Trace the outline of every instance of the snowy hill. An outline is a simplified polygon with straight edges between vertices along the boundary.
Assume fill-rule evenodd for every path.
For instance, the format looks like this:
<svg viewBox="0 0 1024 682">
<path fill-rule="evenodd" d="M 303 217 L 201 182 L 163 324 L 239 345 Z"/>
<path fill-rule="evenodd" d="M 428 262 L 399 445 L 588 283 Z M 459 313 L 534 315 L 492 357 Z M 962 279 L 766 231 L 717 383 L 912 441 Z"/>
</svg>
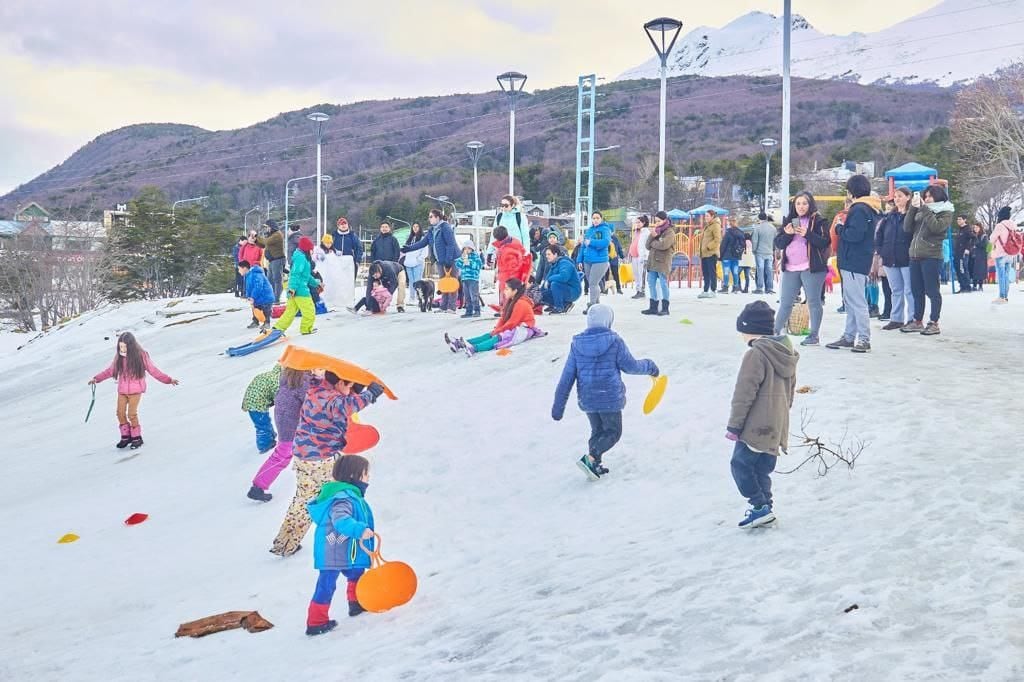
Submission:
<svg viewBox="0 0 1024 682">
<path fill-rule="evenodd" d="M 864 84 L 877 83 L 910 85 L 929 84 L 946 86 L 976 79 L 1020 59 L 1024 45 L 1024 3 L 1017 0 L 946 0 L 922 13 L 879 32 L 866 34 L 830 35 L 821 33 L 798 14 L 793 17 L 792 50 L 792 75 L 803 78 L 848 80 Z M 669 76 L 692 74 L 703 76 L 760 75 L 781 74 L 782 62 L 782 18 L 762 12 L 751 12 L 720 28 L 701 26 L 688 31 L 686 25 L 668 61 Z M 622 79 L 659 78 L 660 63 L 656 57 L 618 77 Z"/>
<path fill-rule="evenodd" d="M 674 316 L 649 320 L 637 302 L 614 296 L 617 327 L 638 357 L 652 356 L 672 379 L 664 403 L 650 417 L 640 414 L 647 378 L 629 377 L 624 440 L 606 459 L 610 478 L 587 483 L 574 465 L 588 428 L 573 402 L 561 424 L 549 420 L 551 396 L 572 334 L 583 326 L 582 315 L 539 319 L 551 336 L 515 348 L 511 356 L 452 356 L 439 340 L 444 327 L 477 334 L 492 324 L 417 313 L 358 319 L 338 313 L 322 318 L 308 347 L 338 354 L 377 371 L 401 398 L 369 407 L 362 420 L 380 428 L 369 493 L 388 558 L 408 561 L 419 572 L 420 591 L 409 605 L 383 615 L 344 616 L 343 590 L 334 601 L 339 629 L 318 639 L 303 635 L 306 608 L 316 580 L 310 550 L 282 560 L 267 552 L 294 489 L 290 470 L 281 475 L 269 504 L 251 503 L 244 495 L 260 461 L 240 398 L 249 378 L 273 364 L 278 350 L 231 360 L 217 353 L 246 336 L 247 316 L 230 296 L 189 299 L 172 310 L 194 313 L 168 319 L 164 301 L 106 308 L 0 357 L 5 474 L 0 485 L 0 544 L 3 556 L 0 680 L 496 680 L 729 680 L 734 682 L 936 680 L 1018 680 L 1024 678 L 1024 542 L 1020 491 L 1024 484 L 1019 448 L 1007 440 L 1020 420 L 1008 412 L 1021 383 L 1007 366 L 1021 347 L 1022 299 L 1014 285 L 1010 306 L 990 307 L 991 294 L 947 297 L 940 337 L 877 332 L 869 357 L 816 348 L 802 351 L 794 419 L 811 410 L 811 432 L 837 440 L 845 431 L 871 442 L 854 469 L 817 478 L 811 469 L 774 477 L 779 528 L 746 534 L 734 528 L 746 508 L 729 475 L 730 443 L 722 437 L 742 344 L 734 330 L 737 311 L 752 295 L 697 302 L 696 289 L 672 288 Z M 111 359 L 116 331 L 133 330 L 159 367 L 182 381 L 177 388 L 152 382 L 140 409 L 147 445 L 136 453 L 115 450 L 114 386 L 101 383 L 94 415 L 83 424 L 89 393 L 85 381 Z M 237 608 L 256 609 L 277 626 L 257 635 L 238 630 L 195 640 L 172 637 L 179 623 Z M 831 296 L 822 333 L 831 340 L 844 323 Z M 135 511 L 151 515 L 138 527 L 121 523 Z M 55 544 L 68 531 L 82 536 L 73 544 Z M 796 450 L 778 468 L 800 463 Z"/>
</svg>

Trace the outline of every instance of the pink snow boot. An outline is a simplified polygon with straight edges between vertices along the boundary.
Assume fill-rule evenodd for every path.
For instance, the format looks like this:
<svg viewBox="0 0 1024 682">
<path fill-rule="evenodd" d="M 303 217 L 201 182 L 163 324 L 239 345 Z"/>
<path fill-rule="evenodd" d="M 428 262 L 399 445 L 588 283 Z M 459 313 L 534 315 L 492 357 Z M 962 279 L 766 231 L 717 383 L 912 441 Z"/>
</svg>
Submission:
<svg viewBox="0 0 1024 682">
<path fill-rule="evenodd" d="M 122 449 L 128 446 L 132 440 L 129 424 L 120 424 L 119 427 L 120 435 L 120 439 L 116 446 L 118 449 Z"/>
<path fill-rule="evenodd" d="M 141 426 L 135 426 L 130 428 L 130 449 L 139 449 L 143 444 L 143 440 L 141 436 Z"/>
</svg>

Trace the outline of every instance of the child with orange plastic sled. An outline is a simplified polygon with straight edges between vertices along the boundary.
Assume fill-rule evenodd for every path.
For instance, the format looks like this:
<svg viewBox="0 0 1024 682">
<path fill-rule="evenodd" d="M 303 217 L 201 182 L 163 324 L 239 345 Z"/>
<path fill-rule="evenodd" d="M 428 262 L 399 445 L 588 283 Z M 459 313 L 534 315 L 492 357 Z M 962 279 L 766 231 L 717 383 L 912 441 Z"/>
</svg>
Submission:
<svg viewBox="0 0 1024 682">
<path fill-rule="evenodd" d="M 332 472 L 333 481 L 324 483 L 316 499 L 307 504 L 309 514 L 316 526 L 314 545 L 314 566 L 319 572 L 316 587 L 308 608 L 306 634 L 311 636 L 325 633 L 336 627 L 337 621 L 329 618 L 329 611 L 339 576 L 344 576 L 348 582 L 346 591 L 350 618 L 365 612 L 356 597 L 356 586 L 360 577 L 371 564 L 369 556 L 360 544 L 360 540 L 372 552 L 374 545 L 374 522 L 372 510 L 364 499 L 369 480 L 369 462 L 360 455 L 345 455 L 335 461 Z"/>
</svg>

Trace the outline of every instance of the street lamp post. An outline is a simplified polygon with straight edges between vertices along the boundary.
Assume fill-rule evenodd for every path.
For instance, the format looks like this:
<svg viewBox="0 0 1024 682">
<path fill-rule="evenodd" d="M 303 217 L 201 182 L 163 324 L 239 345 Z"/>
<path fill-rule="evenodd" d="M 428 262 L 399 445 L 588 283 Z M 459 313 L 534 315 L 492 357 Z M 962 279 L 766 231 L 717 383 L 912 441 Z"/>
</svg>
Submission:
<svg viewBox="0 0 1024 682">
<path fill-rule="evenodd" d="M 764 151 L 766 163 L 765 178 L 765 184 L 763 204 L 763 211 L 766 215 L 768 211 L 768 199 L 770 184 L 770 159 L 774 149 L 778 142 L 772 138 L 763 138 L 759 143 Z"/>
<path fill-rule="evenodd" d="M 792 16 L 791 0 L 784 0 L 783 27 L 783 107 L 781 165 L 781 181 L 780 194 L 783 205 L 788 205 L 790 185 L 791 107 L 791 50 Z"/>
<path fill-rule="evenodd" d="M 258 205 L 248 211 L 244 214 L 243 223 L 244 229 L 247 235 L 248 233 L 247 220 L 249 214 L 255 211 L 260 211 L 260 207 Z"/>
<path fill-rule="evenodd" d="M 465 144 L 473 164 L 474 180 L 474 186 L 475 212 L 479 211 L 478 172 L 478 162 L 481 155 L 484 144 L 478 141 L 471 141 Z"/>
<path fill-rule="evenodd" d="M 313 112 L 307 115 L 307 118 L 315 123 L 317 143 L 316 150 L 317 170 L 316 177 L 320 178 L 322 174 L 322 154 L 323 124 L 330 118 L 327 114 L 320 112 Z M 321 232 L 322 202 L 322 183 L 317 181 L 317 238 L 318 244 L 322 236 Z"/>
<path fill-rule="evenodd" d="M 444 195 L 440 195 L 435 197 L 428 194 L 423 194 L 427 198 L 436 201 L 444 205 L 452 206 L 451 207 L 452 210 L 451 215 L 453 221 L 456 208 L 455 204 L 450 201 L 448 196 Z"/>
<path fill-rule="evenodd" d="M 205 195 L 198 197 L 179 200 L 172 203 L 172 224 L 175 219 L 175 209 L 178 204 L 188 203 L 193 202 L 201 202 L 209 197 Z"/>
<path fill-rule="evenodd" d="M 390 221 L 397 222 L 401 223 L 411 228 L 411 224 L 407 221 L 405 221 L 388 215 L 387 214 L 386 219 Z"/>
<path fill-rule="evenodd" d="M 509 172 L 509 186 L 508 191 L 509 195 L 514 195 L 515 135 L 515 109 L 517 100 L 522 91 L 527 79 L 527 75 L 517 72 L 509 71 L 497 76 L 497 80 L 503 92 L 509 95 L 510 103 Z"/>
<path fill-rule="evenodd" d="M 319 238 L 322 240 L 323 236 L 327 233 L 327 194 L 325 190 L 323 194 L 323 203 L 322 224 L 318 229 Z M 333 178 L 329 175 L 320 175 L 321 185 L 326 186 Z"/>
<path fill-rule="evenodd" d="M 303 180 L 316 178 L 316 175 L 312 175 L 308 176 L 304 176 L 287 180 L 285 184 L 284 211 L 285 209 L 284 225 L 283 229 L 286 236 L 288 235 L 290 194 L 289 186 L 293 183 Z M 290 257 L 291 255 L 287 248 L 285 251 L 286 260 L 286 264 L 290 265 Z"/>
<path fill-rule="evenodd" d="M 667 60 L 682 28 L 682 22 L 676 19 L 666 17 L 662 17 L 644 23 L 644 29 L 660 60 L 661 67 L 660 72 L 661 83 L 660 98 L 660 133 L 659 156 L 659 188 L 658 209 L 664 211 L 666 138 Z M 660 40 L 655 40 L 655 34 L 659 35 Z"/>
</svg>

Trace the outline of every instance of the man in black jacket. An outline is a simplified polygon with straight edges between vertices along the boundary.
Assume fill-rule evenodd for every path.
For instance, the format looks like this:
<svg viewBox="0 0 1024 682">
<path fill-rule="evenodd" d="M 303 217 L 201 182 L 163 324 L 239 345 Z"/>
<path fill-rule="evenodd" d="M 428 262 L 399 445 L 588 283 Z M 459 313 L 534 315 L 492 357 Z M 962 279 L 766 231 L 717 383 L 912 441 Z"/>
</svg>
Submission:
<svg viewBox="0 0 1024 682">
<path fill-rule="evenodd" d="M 371 251 L 370 258 L 371 262 L 381 261 L 398 262 L 401 256 L 400 249 L 400 245 L 396 237 L 392 233 L 391 225 L 384 221 L 380 226 L 380 233 L 374 240 L 371 246 Z"/>
</svg>

